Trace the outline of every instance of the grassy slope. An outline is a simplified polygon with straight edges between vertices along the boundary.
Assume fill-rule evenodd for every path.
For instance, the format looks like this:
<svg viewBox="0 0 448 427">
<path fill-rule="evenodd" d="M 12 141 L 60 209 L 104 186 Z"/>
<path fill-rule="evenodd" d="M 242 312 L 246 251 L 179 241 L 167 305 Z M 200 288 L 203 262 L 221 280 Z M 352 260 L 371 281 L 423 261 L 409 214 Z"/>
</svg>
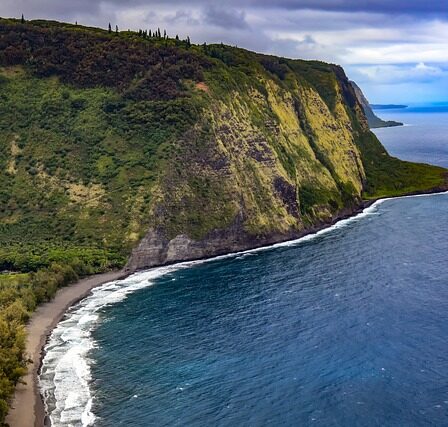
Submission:
<svg viewBox="0 0 448 427">
<path fill-rule="evenodd" d="M 373 199 L 397 196 L 422 192 L 430 190 L 438 190 L 447 189 L 447 170 L 440 167 L 403 161 L 393 157 L 389 156 L 384 148 L 373 133 L 369 133 L 361 134 L 358 142 L 362 155 L 367 179 L 363 194 L 365 199 Z"/>
<path fill-rule="evenodd" d="M 159 170 L 170 154 L 169 140 L 181 132 L 192 114 L 182 104 L 182 100 L 144 106 L 132 100 L 121 106 L 119 115 L 114 110 L 119 99 L 116 93 L 105 88 L 77 89 L 61 83 L 55 78 L 37 78 L 30 75 L 19 66 L 0 69 L 0 95 L 2 99 L 0 106 L 0 137 L 3 143 L 0 148 L 1 182 L 0 232 L 0 266 L 4 269 L 32 270 L 78 257 L 95 270 L 123 265 L 130 247 L 140 238 L 146 224 L 147 208 L 151 199 L 151 191 Z M 171 111 L 173 123 L 162 123 L 155 118 L 166 113 L 166 109 Z M 27 260 L 25 246 L 32 245 L 33 257 Z"/>
<path fill-rule="evenodd" d="M 255 234 L 301 228 L 329 216 L 346 205 L 358 201 L 364 184 L 364 197 L 371 198 L 421 191 L 443 185 L 443 169 L 401 161 L 389 157 L 374 135 L 366 129 L 358 106 L 345 86 L 341 69 L 318 62 L 295 61 L 261 55 L 226 46 L 190 46 L 182 41 L 143 38 L 134 33 L 109 34 L 105 31 L 43 21 L 23 25 L 15 21 L 0 20 L 0 269 L 26 273 L 0 275 L 0 421 L 6 410 L 6 401 L 23 369 L 23 325 L 37 304 L 51 298 L 57 288 L 83 275 L 121 266 L 132 248 L 149 227 L 162 227 L 171 238 L 182 232 L 199 239 L 212 229 L 228 227 L 241 212 L 246 230 Z"/>
</svg>

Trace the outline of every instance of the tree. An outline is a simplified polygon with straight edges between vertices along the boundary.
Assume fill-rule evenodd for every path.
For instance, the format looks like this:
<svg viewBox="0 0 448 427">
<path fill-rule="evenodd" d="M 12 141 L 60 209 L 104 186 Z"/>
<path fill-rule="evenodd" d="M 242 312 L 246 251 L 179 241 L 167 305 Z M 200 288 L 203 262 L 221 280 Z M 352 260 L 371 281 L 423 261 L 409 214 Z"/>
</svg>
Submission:
<svg viewBox="0 0 448 427">
<path fill-rule="evenodd" d="M 116 33 L 118 34 L 119 31 L 118 26 L 119 25 L 116 25 L 115 30 Z"/>
<path fill-rule="evenodd" d="M 190 38 L 188 35 L 186 40 L 187 48 L 191 47 L 191 43 Z"/>
<path fill-rule="evenodd" d="M 152 32 L 153 31 L 149 30 L 149 37 L 152 37 Z"/>
<path fill-rule="evenodd" d="M 112 32 L 111 23 L 109 23 L 108 28 L 108 32 L 111 33 Z"/>
<path fill-rule="evenodd" d="M 21 18 L 21 22 L 22 24 L 25 23 L 24 15 L 22 14 Z"/>
<path fill-rule="evenodd" d="M 167 38 L 167 34 L 165 29 L 164 31 L 164 36 L 165 40 Z"/>
</svg>

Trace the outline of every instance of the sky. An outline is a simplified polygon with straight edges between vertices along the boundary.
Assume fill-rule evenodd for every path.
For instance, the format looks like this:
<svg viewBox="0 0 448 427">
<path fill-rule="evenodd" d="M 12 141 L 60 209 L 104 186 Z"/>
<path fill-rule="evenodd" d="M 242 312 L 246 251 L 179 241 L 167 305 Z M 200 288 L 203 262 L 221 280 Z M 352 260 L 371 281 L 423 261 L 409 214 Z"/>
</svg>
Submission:
<svg viewBox="0 0 448 427">
<path fill-rule="evenodd" d="M 121 29 L 166 29 L 169 35 L 190 36 L 193 43 L 204 43 L 223 42 L 259 52 L 268 53 L 292 58 L 317 59 L 342 65 L 349 77 L 357 82 L 371 103 L 420 103 L 448 101 L 448 0 L 187 0 L 0 0 L 0 17 L 20 17 L 23 12 L 26 19 L 53 19 L 107 28 L 109 22 Z"/>
</svg>

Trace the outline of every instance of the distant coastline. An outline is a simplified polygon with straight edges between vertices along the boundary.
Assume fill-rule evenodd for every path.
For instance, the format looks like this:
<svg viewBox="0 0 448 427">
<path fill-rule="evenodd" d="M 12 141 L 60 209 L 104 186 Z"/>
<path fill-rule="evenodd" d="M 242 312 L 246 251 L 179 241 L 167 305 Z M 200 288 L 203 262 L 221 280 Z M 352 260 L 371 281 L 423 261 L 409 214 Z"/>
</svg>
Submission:
<svg viewBox="0 0 448 427">
<path fill-rule="evenodd" d="M 396 104 L 370 104 L 371 108 L 375 110 L 382 110 L 399 109 L 403 109 L 408 107 L 408 105 Z"/>
<path fill-rule="evenodd" d="M 350 81 L 353 88 L 356 96 L 363 109 L 370 129 L 382 128 L 387 127 L 403 126 L 403 123 L 391 120 L 387 121 L 383 120 L 374 113 L 373 109 L 375 108 L 374 105 L 378 106 L 387 107 L 381 109 L 393 109 L 392 104 L 388 105 L 384 104 L 377 104 L 371 105 L 363 93 L 361 89 L 354 81 Z M 402 106 L 395 105 L 395 108 L 399 108 Z"/>
</svg>

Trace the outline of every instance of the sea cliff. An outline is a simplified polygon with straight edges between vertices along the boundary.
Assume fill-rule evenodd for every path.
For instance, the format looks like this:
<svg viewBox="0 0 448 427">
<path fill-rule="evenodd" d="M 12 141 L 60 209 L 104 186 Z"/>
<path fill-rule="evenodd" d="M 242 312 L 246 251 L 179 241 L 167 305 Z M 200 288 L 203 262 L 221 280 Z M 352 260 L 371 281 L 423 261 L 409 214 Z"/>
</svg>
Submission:
<svg viewBox="0 0 448 427">
<path fill-rule="evenodd" d="M 373 106 L 369 102 L 363 93 L 360 87 L 353 81 L 351 81 L 351 85 L 352 85 L 355 92 L 357 98 L 359 102 L 362 106 L 368 122 L 370 128 L 373 129 L 378 128 L 389 127 L 402 126 L 403 123 L 395 121 L 387 121 L 383 120 L 376 115 L 373 110 Z"/>
<path fill-rule="evenodd" d="M 0 270 L 9 273 L 0 275 L 0 340 L 5 362 L 0 367 L 0 421 L 7 410 L 6 401 L 26 367 L 24 325 L 37 305 L 52 298 L 58 288 L 90 274 L 126 267 L 128 272 L 147 267 L 255 247 L 294 238 L 357 210 L 366 199 L 446 189 L 446 169 L 402 161 L 390 156 L 369 129 L 364 110 L 342 68 L 336 65 L 268 56 L 225 45 L 192 45 L 190 40 L 173 39 L 145 31 L 116 32 L 49 21 L 0 20 Z"/>
<path fill-rule="evenodd" d="M 47 21 L 20 22 L 0 19 L 0 137 L 2 142 L 1 173 L 3 209 L 0 213 L 3 249 L 0 260 L 3 269 L 31 271 L 58 263 L 78 262 L 92 272 L 122 266 L 132 251 L 128 267 L 133 269 L 256 246 L 294 237 L 359 206 L 363 198 L 427 190 L 444 184 L 443 169 L 413 164 L 391 158 L 369 130 L 365 114 L 353 88 L 341 67 L 316 61 L 303 61 L 264 55 L 225 45 L 193 45 L 189 42 L 141 32 L 108 32 L 103 30 Z"/>
</svg>

